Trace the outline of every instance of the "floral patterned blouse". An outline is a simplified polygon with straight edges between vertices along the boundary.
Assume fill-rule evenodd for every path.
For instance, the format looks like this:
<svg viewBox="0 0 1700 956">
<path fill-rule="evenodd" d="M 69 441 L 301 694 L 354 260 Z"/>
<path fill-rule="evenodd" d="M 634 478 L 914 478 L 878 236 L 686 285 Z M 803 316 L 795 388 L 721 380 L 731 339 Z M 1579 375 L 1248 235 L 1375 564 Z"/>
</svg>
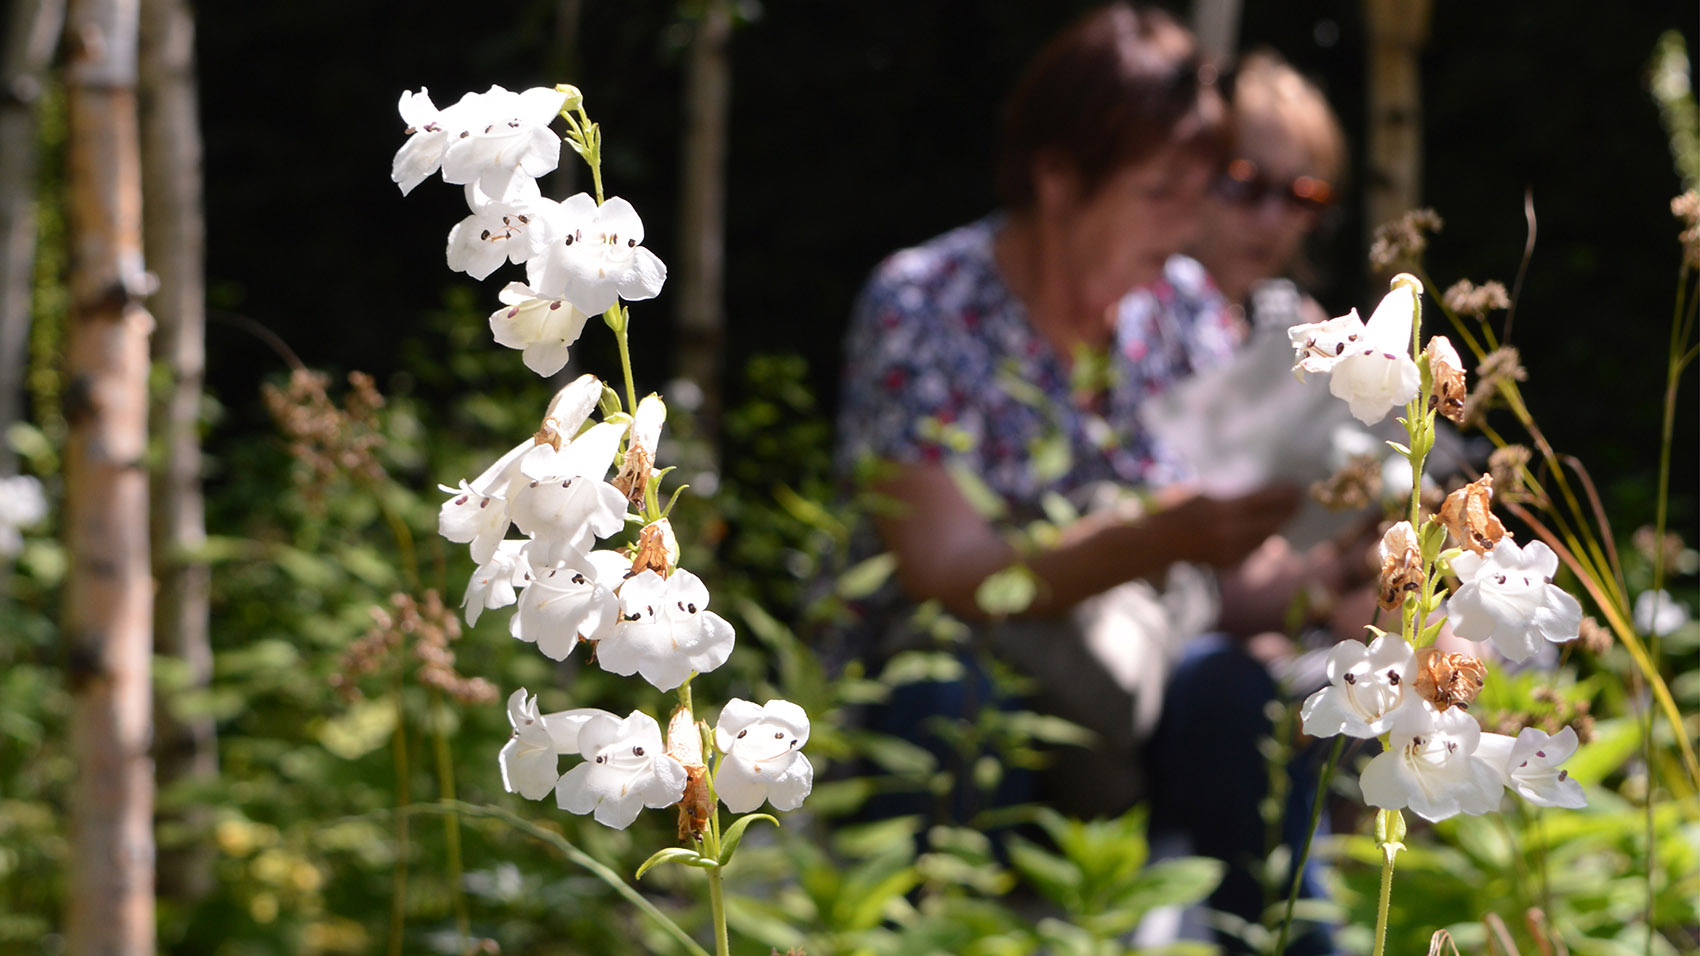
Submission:
<svg viewBox="0 0 1700 956">
<path fill-rule="evenodd" d="M 1226 357 L 1241 340 L 1241 328 L 1199 264 L 1182 256 L 1169 260 L 1163 279 L 1121 301 L 1113 348 L 1107 356 L 1078 355 L 1071 367 L 1033 327 L 1020 300 L 1010 291 L 993 257 L 993 239 L 1003 220 L 994 215 L 888 257 L 876 270 L 859 297 L 848 334 L 839 426 L 838 465 L 847 476 L 866 458 L 904 463 L 947 462 L 964 464 L 1006 502 L 1017 519 L 1036 514 L 1039 500 L 1048 492 L 1068 493 L 1105 480 L 1129 486 L 1160 486 L 1186 477 L 1185 466 L 1142 429 L 1136 411 L 1139 403 L 1181 379 Z"/>
</svg>

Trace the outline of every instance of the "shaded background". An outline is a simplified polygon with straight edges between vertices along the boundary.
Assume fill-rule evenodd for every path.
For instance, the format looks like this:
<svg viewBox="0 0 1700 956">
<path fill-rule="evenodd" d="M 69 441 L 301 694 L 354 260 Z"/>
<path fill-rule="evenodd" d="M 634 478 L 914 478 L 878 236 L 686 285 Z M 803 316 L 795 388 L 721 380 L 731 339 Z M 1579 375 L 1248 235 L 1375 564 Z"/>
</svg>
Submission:
<svg viewBox="0 0 1700 956">
<path fill-rule="evenodd" d="M 403 133 L 394 105 L 401 90 L 426 86 L 440 105 L 495 82 L 514 89 L 568 80 L 581 86 L 607 140 L 604 182 L 643 213 L 650 248 L 674 263 L 684 45 L 690 36 L 688 3 L 584 1 L 575 45 L 563 47 L 555 3 L 387 3 L 302 0 L 286 4 L 201 4 L 199 44 L 208 182 L 211 388 L 230 409 L 210 445 L 265 424 L 254 383 L 283 369 L 273 352 L 220 318 L 244 314 L 277 331 L 311 367 L 370 369 L 390 390 L 414 387 L 403 366 L 407 343 L 438 354 L 449 346 L 423 318 L 452 300 L 485 315 L 513 266 L 479 285 L 442 267 L 443 237 L 464 211 L 460 190 L 431 179 L 404 200 L 385 175 Z M 1593 4 L 1437 4 L 1423 68 L 1425 201 L 1447 220 L 1428 260 L 1435 281 L 1513 279 L 1523 249 L 1523 191 L 1531 189 L 1541 226 L 1513 337 L 1532 373 L 1525 394 L 1558 450 L 1579 453 L 1604 489 L 1622 534 L 1650 520 L 1666 339 L 1679 253 L 1668 202 L 1680 189 L 1643 73 L 1659 32 L 1679 26 L 1694 48 L 1695 7 L 1676 3 L 1616 5 L 1606 17 Z M 782 1 L 744 4 L 734 39 L 728 196 L 727 381 L 757 352 L 800 353 L 828 413 L 834 400 L 840 336 L 857 286 L 880 257 L 991 210 L 991 159 L 998 104 L 1023 62 L 1084 3 Z M 1361 170 L 1365 36 L 1359 3 L 1247 4 L 1241 42 L 1273 46 L 1323 85 L 1341 114 Z M 1365 284 L 1359 181 L 1350 181 L 1313 256 L 1321 271 L 1317 297 L 1334 313 L 1378 298 Z M 670 371 L 671 292 L 633 309 L 639 386 L 660 387 Z M 1695 527 L 1695 401 L 1682 395 L 1671 527 Z M 575 351 L 592 369 L 612 366 L 594 332 Z M 557 171 L 544 187 L 558 197 L 575 190 Z"/>
</svg>

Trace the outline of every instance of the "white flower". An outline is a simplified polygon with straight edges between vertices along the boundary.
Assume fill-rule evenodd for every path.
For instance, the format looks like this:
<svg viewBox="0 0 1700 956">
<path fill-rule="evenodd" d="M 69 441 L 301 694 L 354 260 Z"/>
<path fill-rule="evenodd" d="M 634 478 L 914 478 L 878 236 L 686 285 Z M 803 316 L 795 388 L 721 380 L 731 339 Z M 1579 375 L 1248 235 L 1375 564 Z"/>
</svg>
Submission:
<svg viewBox="0 0 1700 956">
<path fill-rule="evenodd" d="M 511 282 L 499 293 L 499 300 L 506 305 L 489 315 L 489 323 L 495 340 L 498 344 L 522 350 L 524 364 L 539 375 L 550 377 L 564 367 L 569 357 L 569 348 L 581 334 L 589 316 L 562 298 L 553 298 L 541 295 L 523 283 Z"/>
<path fill-rule="evenodd" d="M 581 639 L 600 640 L 611 632 L 619 617 L 619 601 L 613 592 L 629 567 L 629 560 L 613 551 L 598 551 L 585 555 L 570 555 L 561 566 L 534 570 L 514 616 L 510 620 L 510 632 L 516 639 L 536 643 L 544 654 L 554 660 L 564 660 Z"/>
<path fill-rule="evenodd" d="M 1580 784 L 1557 767 L 1578 749 L 1578 737 L 1570 726 L 1551 736 L 1536 727 L 1522 730 L 1516 738 L 1497 734 L 1483 733 L 1476 753 L 1499 771 L 1505 785 L 1533 804 L 1575 809 L 1586 806 L 1586 799 Z"/>
<path fill-rule="evenodd" d="M 1402 707 L 1391 726 L 1388 748 L 1369 762 L 1359 780 L 1367 804 L 1386 809 L 1410 808 L 1416 814 L 1433 822 L 1461 813 L 1480 814 L 1496 810 L 1503 790 L 1501 774 L 1489 761 L 1475 754 L 1482 732 L 1473 718 L 1457 707 L 1438 712 L 1425 701 L 1419 706 Z"/>
<path fill-rule="evenodd" d="M 765 799 L 777 810 L 795 810 L 812 790 L 813 768 L 807 757 L 800 752 L 808 739 L 810 726 L 806 713 L 796 704 L 782 700 L 771 700 L 761 707 L 749 701 L 734 698 L 723 707 L 716 728 L 716 744 L 725 755 L 714 776 L 715 792 L 733 814 L 755 810 Z"/>
<path fill-rule="evenodd" d="M 453 543 L 470 543 L 471 556 L 480 566 L 489 563 L 495 555 L 499 543 L 505 536 L 510 523 L 508 492 L 514 478 L 519 476 L 519 461 L 533 446 L 533 441 L 528 439 L 508 451 L 470 484 L 463 479 L 456 488 L 440 484 L 440 489 L 452 496 L 439 509 L 439 533 Z"/>
<path fill-rule="evenodd" d="M 534 178 L 547 174 L 558 166 L 561 140 L 548 127 L 563 106 L 567 93 L 543 86 L 516 93 L 494 85 L 476 99 L 473 106 L 438 121 L 447 127 L 447 145 L 441 160 L 444 181 L 456 184 L 477 183 L 488 196 L 499 197 L 507 195 L 516 174 Z"/>
<path fill-rule="evenodd" d="M 19 530 L 40 523 L 48 514 L 48 505 L 40 481 L 33 476 L 17 475 L 0 479 L 0 555 L 15 556 L 22 551 L 23 541 Z"/>
<path fill-rule="evenodd" d="M 734 643 L 733 627 L 718 615 L 706 609 L 710 594 L 697 575 L 679 568 L 667 579 L 648 569 L 628 579 L 620 590 L 621 619 L 614 632 L 597 645 L 597 658 L 604 669 L 624 677 L 636 673 L 664 692 L 680 685 L 694 672 L 708 672 L 718 667 L 728 659 Z"/>
<path fill-rule="evenodd" d="M 1350 314 L 1323 322 L 1290 327 L 1288 336 L 1296 351 L 1294 372 L 1302 379 L 1304 371 L 1330 373 L 1330 393 L 1348 402 L 1352 415 L 1367 425 L 1381 421 L 1389 411 L 1413 400 L 1420 390 L 1421 373 L 1411 354 L 1412 329 L 1421 285 L 1414 277 L 1403 275 L 1394 278 L 1391 290 L 1378 305 L 1367 324 L 1362 323 L 1355 309 Z"/>
<path fill-rule="evenodd" d="M 1331 683 L 1309 697 L 1300 709 L 1303 731 L 1311 736 L 1324 737 L 1339 734 L 1362 738 L 1376 737 L 1387 732 L 1399 710 L 1416 697 L 1407 679 L 1414 660 L 1414 651 L 1403 638 L 1395 634 L 1383 634 L 1367 646 L 1357 641 L 1340 641 L 1330 651 L 1326 660 L 1327 674 Z"/>
<path fill-rule="evenodd" d="M 587 759 L 564 774 L 555 789 L 559 808 L 578 814 L 592 813 L 599 823 L 622 830 L 633 822 L 643 807 L 663 808 L 680 802 L 688 777 L 684 766 L 666 754 L 658 723 L 647 715 L 635 710 L 621 721 L 607 715 L 591 717 L 580 729 L 576 743 Z"/>
<path fill-rule="evenodd" d="M 1522 549 L 1507 535 L 1485 556 L 1466 551 L 1451 559 L 1451 570 L 1463 582 L 1447 601 L 1447 612 L 1456 635 L 1474 641 L 1491 640 L 1505 657 L 1518 662 L 1536 653 L 1542 639 L 1562 643 L 1578 637 L 1582 613 L 1578 600 L 1550 582 L 1559 562 L 1556 555 L 1544 542 L 1532 542 Z"/>
<path fill-rule="evenodd" d="M 562 296 L 587 314 L 601 314 L 621 299 L 636 301 L 657 296 L 666 278 L 666 268 L 659 258 L 641 245 L 644 235 L 641 220 L 629 202 L 616 196 L 599 205 L 587 194 L 578 194 L 548 210 L 551 243 L 547 252 L 527 261 L 528 284 L 545 296 Z"/>
<path fill-rule="evenodd" d="M 505 197 L 490 197 L 475 182 L 466 185 L 466 195 L 471 214 L 453 227 L 447 239 L 446 258 L 450 270 L 464 272 L 476 279 L 484 279 L 506 260 L 517 264 L 525 262 L 543 250 L 549 238 L 541 208 L 549 201 L 541 199 L 535 180 L 516 177 Z"/>
<path fill-rule="evenodd" d="M 1637 631 L 1643 634 L 1666 636 L 1681 628 L 1689 619 L 1687 608 L 1676 601 L 1670 593 L 1661 589 L 1654 591 L 1645 591 L 1638 595 L 1633 610 L 1633 620 Z"/>
<path fill-rule="evenodd" d="M 455 105 L 440 111 L 433 104 L 425 87 L 416 94 L 405 90 L 401 95 L 398 108 L 407 129 L 408 139 L 395 155 L 392 162 L 392 179 L 405 195 L 439 169 L 448 143 L 448 127 L 454 123 L 456 116 L 474 111 L 480 94 L 468 93 Z"/>
<path fill-rule="evenodd" d="M 529 571 L 524 549 L 527 542 L 517 539 L 506 539 L 499 542 L 492 557 L 475 569 L 468 584 L 463 603 L 468 626 L 475 625 L 483 610 L 501 608 L 514 604 L 517 599 L 516 588 L 525 585 Z"/>
<path fill-rule="evenodd" d="M 508 718 L 514 730 L 498 756 L 505 790 L 532 800 L 540 800 L 554 789 L 560 777 L 557 767 L 559 755 L 578 753 L 579 730 L 594 716 L 616 719 L 613 714 L 593 708 L 576 709 L 539 716 L 535 697 L 528 697 L 525 688 L 520 688 L 507 701 Z"/>
<path fill-rule="evenodd" d="M 537 444 L 521 461 L 520 470 L 531 481 L 519 483 L 511 494 L 513 522 L 537 540 L 531 559 L 534 567 L 553 566 L 571 554 L 588 552 L 595 538 L 610 536 L 625 526 L 626 497 L 605 479 L 626 428 L 624 424 L 602 422 L 592 427 L 557 451 L 551 444 Z"/>
</svg>

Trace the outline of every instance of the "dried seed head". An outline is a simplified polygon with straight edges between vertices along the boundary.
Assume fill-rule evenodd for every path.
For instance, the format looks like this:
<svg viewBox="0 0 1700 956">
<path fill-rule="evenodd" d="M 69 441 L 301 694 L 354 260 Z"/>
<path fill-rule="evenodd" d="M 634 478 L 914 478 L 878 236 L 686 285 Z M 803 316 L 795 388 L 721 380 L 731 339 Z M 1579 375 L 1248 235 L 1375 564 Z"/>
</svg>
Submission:
<svg viewBox="0 0 1700 956">
<path fill-rule="evenodd" d="M 1498 281 L 1490 281 L 1479 287 L 1467 280 L 1460 280 L 1444 293 L 1442 299 L 1448 309 L 1461 316 L 1466 315 L 1481 319 L 1491 311 L 1508 309 L 1510 304 L 1506 288 Z"/>
<path fill-rule="evenodd" d="M 1492 475 L 1484 475 L 1475 481 L 1455 491 L 1446 498 L 1439 511 L 1439 519 L 1460 545 L 1478 554 L 1486 554 L 1507 534 L 1506 529 L 1490 508 L 1493 486 Z"/>
<path fill-rule="evenodd" d="M 1585 616 L 1581 622 L 1579 633 L 1579 644 L 1589 653 L 1597 656 L 1606 653 L 1612 646 L 1614 639 L 1611 631 L 1592 616 Z"/>
<path fill-rule="evenodd" d="M 1671 205 L 1672 213 L 1684 227 L 1679 236 L 1684 252 L 1685 263 L 1691 268 L 1700 269 L 1700 193 L 1690 190 L 1673 199 Z"/>
<path fill-rule="evenodd" d="M 1527 447 L 1519 445 L 1508 445 L 1491 452 L 1488 462 L 1489 473 L 1502 498 L 1511 499 L 1518 495 L 1523 487 L 1523 474 L 1533 455 Z"/>
<path fill-rule="evenodd" d="M 1387 270 L 1419 260 L 1427 245 L 1429 234 L 1439 232 L 1443 226 L 1442 218 L 1430 208 L 1408 211 L 1399 219 L 1376 227 L 1369 255 L 1371 265 L 1380 270 Z"/>
<path fill-rule="evenodd" d="M 1376 456 L 1365 454 L 1351 457 L 1342 468 L 1324 480 L 1313 483 L 1310 489 L 1311 497 L 1331 510 L 1342 511 L 1358 510 L 1380 500 L 1382 489 L 1382 466 Z"/>
</svg>

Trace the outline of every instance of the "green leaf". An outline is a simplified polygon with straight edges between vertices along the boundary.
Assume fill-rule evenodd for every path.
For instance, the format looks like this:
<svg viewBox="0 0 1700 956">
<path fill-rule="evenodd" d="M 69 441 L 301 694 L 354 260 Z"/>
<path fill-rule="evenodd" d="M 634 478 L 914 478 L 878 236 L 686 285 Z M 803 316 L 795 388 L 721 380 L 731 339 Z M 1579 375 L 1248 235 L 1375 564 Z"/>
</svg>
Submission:
<svg viewBox="0 0 1700 956">
<path fill-rule="evenodd" d="M 718 862 L 723 866 L 729 862 L 741 841 L 745 831 L 754 820 L 765 820 L 779 828 L 780 822 L 770 814 L 762 813 L 752 813 L 739 818 L 726 831 L 722 840 L 722 847 Z"/>
<path fill-rule="evenodd" d="M 980 516 L 988 520 L 1002 519 L 1007 513 L 1007 506 L 1003 499 L 975 473 L 963 464 L 956 462 L 946 464 L 946 469 L 967 502 Z"/>
<path fill-rule="evenodd" d="M 1032 571 L 1023 564 L 1014 564 L 990 575 L 981 582 L 975 593 L 976 604 L 988 615 L 995 617 L 1019 614 L 1031 606 L 1038 593 L 1038 581 Z"/>
<path fill-rule="evenodd" d="M 714 861 L 707 861 L 695 850 L 684 847 L 666 847 L 653 854 L 639 866 L 635 874 L 635 879 L 640 879 L 651 869 L 664 863 L 675 862 L 690 865 L 696 865 L 699 861 L 712 863 Z"/>
<path fill-rule="evenodd" d="M 836 589 L 839 596 L 849 600 L 856 600 L 872 594 L 890 578 L 897 568 L 897 557 L 895 553 L 885 552 L 859 562 L 846 570 L 839 578 Z"/>
<path fill-rule="evenodd" d="M 1047 519 L 1054 524 L 1061 526 L 1070 525 L 1079 519 L 1079 512 L 1067 498 L 1055 492 L 1047 492 L 1041 497 L 1040 504 Z"/>
<path fill-rule="evenodd" d="M 1389 440 L 1385 443 L 1391 448 L 1403 455 L 1410 456 L 1410 449 L 1405 445 L 1401 443 Z"/>
<path fill-rule="evenodd" d="M 376 700 L 360 700 L 351 705 L 346 713 L 320 723 L 316 729 L 316 735 L 325 748 L 338 756 L 348 760 L 354 760 L 389 742 L 397 722 L 397 711 L 394 698 L 387 696 Z"/>
</svg>

